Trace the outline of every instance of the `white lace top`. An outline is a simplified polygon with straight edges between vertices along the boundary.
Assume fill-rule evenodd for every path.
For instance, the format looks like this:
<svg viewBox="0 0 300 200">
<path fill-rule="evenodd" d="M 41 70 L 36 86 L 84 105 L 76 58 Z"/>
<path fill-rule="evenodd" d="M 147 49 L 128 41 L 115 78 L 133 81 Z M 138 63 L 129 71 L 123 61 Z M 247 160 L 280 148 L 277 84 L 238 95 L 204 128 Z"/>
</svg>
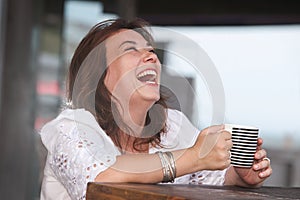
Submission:
<svg viewBox="0 0 300 200">
<path fill-rule="evenodd" d="M 44 171 L 44 175 L 41 192 L 41 200 L 60 199 L 85 199 L 87 183 L 93 181 L 99 173 L 105 170 L 114 164 L 117 155 L 120 155 L 120 153 L 112 141 L 100 127 L 91 113 L 82 109 L 70 110 L 72 109 L 66 109 L 55 119 L 45 125 L 41 131 L 41 139 L 48 151 L 47 159 Z M 150 147 L 149 153 L 154 153 L 157 151 L 170 151 L 189 147 L 193 145 L 200 131 L 193 126 L 183 113 L 178 111 L 169 109 L 167 123 L 168 130 L 167 134 L 162 134 L 161 141 L 165 148 L 158 148 Z M 205 184 L 222 185 L 224 182 L 224 178 L 226 170 L 218 171 L 210 171 L 206 170 L 176 178 L 174 183 L 187 184 Z"/>
</svg>

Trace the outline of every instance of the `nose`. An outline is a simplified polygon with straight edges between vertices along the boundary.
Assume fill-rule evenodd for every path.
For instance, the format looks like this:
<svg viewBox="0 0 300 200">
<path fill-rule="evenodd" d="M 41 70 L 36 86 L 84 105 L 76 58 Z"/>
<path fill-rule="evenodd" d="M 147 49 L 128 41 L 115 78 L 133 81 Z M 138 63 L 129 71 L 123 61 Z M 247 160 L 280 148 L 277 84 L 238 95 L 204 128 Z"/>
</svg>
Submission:
<svg viewBox="0 0 300 200">
<path fill-rule="evenodd" d="M 144 55 L 143 56 L 143 62 L 147 63 L 145 62 L 156 63 L 158 61 L 158 57 L 157 56 L 154 52 L 150 51 L 145 51 Z"/>
</svg>

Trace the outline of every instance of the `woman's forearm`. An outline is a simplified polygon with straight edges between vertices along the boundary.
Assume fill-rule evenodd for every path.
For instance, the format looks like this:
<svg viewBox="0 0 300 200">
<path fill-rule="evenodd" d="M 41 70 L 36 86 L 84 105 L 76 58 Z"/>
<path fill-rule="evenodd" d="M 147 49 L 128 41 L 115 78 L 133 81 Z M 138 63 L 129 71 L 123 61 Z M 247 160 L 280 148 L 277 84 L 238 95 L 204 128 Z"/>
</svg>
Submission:
<svg viewBox="0 0 300 200">
<path fill-rule="evenodd" d="M 157 154 L 130 154 L 126 155 L 117 156 L 116 162 L 111 167 L 104 171 L 98 174 L 95 181 L 104 182 L 127 182 L 150 183 L 156 183 L 161 182 L 163 178 L 163 174 L 161 160 Z M 172 152 L 175 160 L 176 170 L 177 177 L 186 174 L 191 173 L 198 170 L 200 166 L 196 166 L 193 162 L 194 158 L 193 151 L 189 149 L 179 150 Z"/>
<path fill-rule="evenodd" d="M 182 150 L 172 151 L 175 162 L 176 170 L 176 177 L 202 170 L 221 170 L 225 169 L 229 166 L 230 162 L 228 150 L 232 146 L 230 133 L 223 131 L 224 126 L 212 126 L 201 131 L 195 143 L 192 147 Z M 157 183 L 162 181 L 164 176 L 163 173 L 161 161 L 157 154 L 131 154 L 127 155 L 117 156 L 116 162 L 106 170 L 98 174 L 94 181 L 108 182 L 127 182 L 150 183 Z"/>
</svg>

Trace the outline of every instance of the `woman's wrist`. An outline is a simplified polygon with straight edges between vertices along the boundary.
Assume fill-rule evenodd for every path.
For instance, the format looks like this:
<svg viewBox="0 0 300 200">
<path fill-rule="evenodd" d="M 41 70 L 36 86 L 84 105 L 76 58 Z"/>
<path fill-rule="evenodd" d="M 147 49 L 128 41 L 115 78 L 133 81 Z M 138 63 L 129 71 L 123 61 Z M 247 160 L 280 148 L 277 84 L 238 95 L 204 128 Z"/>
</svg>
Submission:
<svg viewBox="0 0 300 200">
<path fill-rule="evenodd" d="M 103 172 L 99 173 L 95 181 L 106 182 L 106 181 L 115 182 L 129 182 L 152 183 L 157 183 L 168 179 L 164 179 L 163 165 L 160 158 L 158 154 L 135 154 L 133 155 L 123 155 L 117 156 L 117 159 L 113 166 L 109 167 L 108 169 Z M 178 150 L 170 152 L 173 156 L 174 160 L 174 164 L 171 157 L 168 168 L 170 169 L 174 168 L 173 172 L 164 172 L 169 174 L 168 182 L 174 178 L 198 171 L 205 168 L 201 168 L 201 163 L 198 161 L 199 157 L 196 151 L 192 148 L 188 148 L 186 149 Z M 165 164 L 165 168 L 166 166 L 169 164 Z"/>
<path fill-rule="evenodd" d="M 198 171 L 199 171 L 202 169 L 198 161 L 198 154 L 192 147 L 190 148 L 172 152 L 174 157 L 176 168 L 177 173 L 177 177 L 180 176 Z"/>
<path fill-rule="evenodd" d="M 191 164 L 190 168 L 192 171 L 193 172 L 199 171 L 201 170 L 201 166 L 199 160 L 199 152 L 193 147 L 191 147 L 187 149 L 186 152 L 188 156 L 186 157 L 189 157 L 189 163 Z"/>
</svg>

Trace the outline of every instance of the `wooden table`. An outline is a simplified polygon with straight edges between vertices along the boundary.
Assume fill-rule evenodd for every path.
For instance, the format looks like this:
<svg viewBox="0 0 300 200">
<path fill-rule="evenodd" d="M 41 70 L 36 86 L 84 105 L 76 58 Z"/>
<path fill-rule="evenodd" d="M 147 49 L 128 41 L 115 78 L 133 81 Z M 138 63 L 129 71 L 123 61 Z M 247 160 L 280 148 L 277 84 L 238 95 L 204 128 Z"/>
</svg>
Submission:
<svg viewBox="0 0 300 200">
<path fill-rule="evenodd" d="M 188 199 L 192 200 L 205 199 L 228 199 L 233 200 L 250 199 L 257 200 L 266 199 L 270 200 L 277 199 L 300 199 L 300 188 L 263 187 L 254 189 L 231 186 L 215 186 L 193 185 L 165 184 L 144 184 L 122 183 L 96 183 L 93 182 L 88 184 L 86 200 L 93 200 L 97 199 L 104 200 L 147 200 L 151 199 L 158 200 L 183 200 Z"/>
</svg>

